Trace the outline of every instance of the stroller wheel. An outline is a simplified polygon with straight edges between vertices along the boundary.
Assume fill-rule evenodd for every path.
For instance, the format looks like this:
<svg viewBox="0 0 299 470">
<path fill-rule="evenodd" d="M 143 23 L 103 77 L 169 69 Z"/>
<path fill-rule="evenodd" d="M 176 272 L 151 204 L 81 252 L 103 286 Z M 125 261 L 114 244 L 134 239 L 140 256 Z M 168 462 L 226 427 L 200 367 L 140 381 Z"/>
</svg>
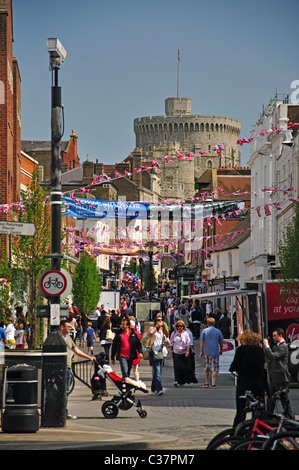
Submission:
<svg viewBox="0 0 299 470">
<path fill-rule="evenodd" d="M 108 401 L 104 403 L 101 408 L 103 414 L 105 418 L 109 419 L 113 419 L 117 417 L 118 413 L 118 408 L 116 404 L 111 401 Z"/>
<path fill-rule="evenodd" d="M 140 417 L 142 418 L 146 418 L 147 416 L 147 411 L 143 409 L 138 409 L 137 411 Z"/>
</svg>

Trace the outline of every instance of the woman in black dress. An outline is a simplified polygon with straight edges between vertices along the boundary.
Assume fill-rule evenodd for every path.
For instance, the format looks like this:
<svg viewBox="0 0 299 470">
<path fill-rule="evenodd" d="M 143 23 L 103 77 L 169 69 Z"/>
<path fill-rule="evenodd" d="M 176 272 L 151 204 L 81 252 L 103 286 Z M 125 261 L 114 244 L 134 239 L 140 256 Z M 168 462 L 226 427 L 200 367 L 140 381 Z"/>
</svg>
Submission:
<svg viewBox="0 0 299 470">
<path fill-rule="evenodd" d="M 236 350 L 234 358 L 229 370 L 238 374 L 236 392 L 236 413 L 233 425 L 235 427 L 246 418 L 246 411 L 244 410 L 246 401 L 244 398 L 239 398 L 244 394 L 246 390 L 250 391 L 257 397 L 264 399 L 265 395 L 266 387 L 265 355 L 261 343 L 261 337 L 257 334 L 249 330 L 247 330 L 237 337 L 237 339 L 241 344 Z"/>
</svg>

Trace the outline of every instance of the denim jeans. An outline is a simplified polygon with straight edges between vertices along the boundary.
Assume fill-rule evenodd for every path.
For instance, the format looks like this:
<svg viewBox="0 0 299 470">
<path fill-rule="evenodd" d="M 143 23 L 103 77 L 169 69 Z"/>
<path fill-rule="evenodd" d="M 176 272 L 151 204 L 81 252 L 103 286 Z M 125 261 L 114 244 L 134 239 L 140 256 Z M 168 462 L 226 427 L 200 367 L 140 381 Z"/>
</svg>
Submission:
<svg viewBox="0 0 299 470">
<path fill-rule="evenodd" d="M 119 360 L 121 369 L 122 376 L 123 380 L 125 377 L 129 377 L 130 375 L 132 364 L 132 360 L 129 358 L 120 356 Z"/>
<path fill-rule="evenodd" d="M 157 361 L 153 360 L 152 365 L 152 383 L 151 388 L 152 392 L 156 392 L 157 393 L 164 390 L 163 389 L 161 379 L 162 368 L 163 364 L 163 360 L 159 360 Z"/>
</svg>

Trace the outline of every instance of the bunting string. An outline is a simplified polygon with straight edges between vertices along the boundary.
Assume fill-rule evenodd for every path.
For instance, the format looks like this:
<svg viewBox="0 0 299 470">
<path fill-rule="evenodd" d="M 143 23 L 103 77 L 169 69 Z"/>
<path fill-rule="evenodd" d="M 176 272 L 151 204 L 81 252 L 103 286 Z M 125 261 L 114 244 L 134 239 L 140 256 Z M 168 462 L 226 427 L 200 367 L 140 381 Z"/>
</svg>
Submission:
<svg viewBox="0 0 299 470">
<path fill-rule="evenodd" d="M 93 186 L 109 182 L 120 178 L 133 176 L 131 172 L 125 171 L 123 175 L 115 171 L 113 178 L 105 174 L 98 175 L 90 184 L 85 187 L 81 187 L 76 190 L 64 191 L 63 196 L 69 194 L 71 198 L 77 205 L 82 202 L 74 196 L 77 191 L 85 193 L 91 193 L 95 191 Z M 26 201 L 21 201 L 14 203 L 0 204 L 0 213 L 7 214 L 12 211 L 24 213 L 26 209 Z M 262 137 L 274 131 L 277 135 L 283 130 L 271 125 L 271 129 L 262 131 L 254 134 L 249 139 L 238 139 L 236 143 L 241 146 L 252 141 L 254 138 Z M 220 185 L 218 188 L 221 197 L 238 197 L 253 194 L 256 198 L 258 195 L 256 191 L 246 191 L 236 190 L 231 193 L 225 193 Z M 215 195 L 215 191 L 210 192 L 203 192 L 198 196 L 191 196 L 186 198 L 186 202 L 191 202 L 202 201 L 208 196 L 214 199 Z M 262 192 L 272 194 L 281 192 L 286 195 L 292 192 L 294 188 L 281 189 L 276 187 L 268 187 L 261 189 Z M 152 160 L 152 166 L 143 166 L 133 169 L 134 172 L 139 173 L 143 171 L 150 171 L 154 168 L 162 165 L 156 161 Z M 163 202 L 155 201 L 149 203 L 160 206 L 177 204 L 182 207 L 184 201 L 177 199 L 175 201 L 165 200 Z M 184 155 L 177 151 L 177 160 L 188 159 L 199 154 L 206 154 L 210 152 L 199 151 L 197 154 L 191 153 Z M 284 201 L 280 201 L 271 203 L 277 210 L 281 210 L 281 206 Z M 218 153 L 227 145 L 219 144 L 212 149 Z M 291 127 L 299 126 L 299 123 L 286 122 L 287 126 Z M 256 207 L 252 207 L 248 210 L 257 210 L 258 215 L 260 215 L 261 206 Z M 266 216 L 270 214 L 269 205 L 264 206 Z M 166 163 L 172 163 L 172 161 L 166 154 L 164 157 Z M 290 197 L 289 200 L 293 203 L 297 203 L 299 199 Z M 48 195 L 43 202 L 46 204 L 51 200 Z"/>
</svg>

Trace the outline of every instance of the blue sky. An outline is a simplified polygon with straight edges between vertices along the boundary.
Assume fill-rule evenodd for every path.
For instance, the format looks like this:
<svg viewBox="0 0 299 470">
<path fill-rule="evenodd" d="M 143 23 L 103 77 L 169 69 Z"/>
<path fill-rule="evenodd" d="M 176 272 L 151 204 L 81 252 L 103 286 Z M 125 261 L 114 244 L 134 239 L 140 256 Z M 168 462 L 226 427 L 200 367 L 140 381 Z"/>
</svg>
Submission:
<svg viewBox="0 0 299 470">
<path fill-rule="evenodd" d="M 78 150 L 81 163 L 87 159 L 111 164 L 123 160 L 135 148 L 134 117 L 164 115 L 164 100 L 177 94 L 177 51 L 180 50 L 180 96 L 192 98 L 191 114 L 227 116 L 241 120 L 241 138 L 248 138 L 259 113 L 276 93 L 292 93 L 291 82 L 299 79 L 298 47 L 299 43 L 298 26 L 299 0 L 279 1 L 203 0 L 153 0 L 146 2 L 142 0 L 13 0 L 14 38 L 14 54 L 18 61 L 22 80 L 22 140 L 50 140 L 50 98 L 51 78 L 46 42 L 48 37 L 58 37 L 67 51 L 67 57 L 59 72 L 59 76 L 65 113 L 65 132 L 63 140 L 68 140 L 73 128 L 78 132 Z M 247 165 L 249 148 L 242 147 L 242 165 Z"/>
</svg>

